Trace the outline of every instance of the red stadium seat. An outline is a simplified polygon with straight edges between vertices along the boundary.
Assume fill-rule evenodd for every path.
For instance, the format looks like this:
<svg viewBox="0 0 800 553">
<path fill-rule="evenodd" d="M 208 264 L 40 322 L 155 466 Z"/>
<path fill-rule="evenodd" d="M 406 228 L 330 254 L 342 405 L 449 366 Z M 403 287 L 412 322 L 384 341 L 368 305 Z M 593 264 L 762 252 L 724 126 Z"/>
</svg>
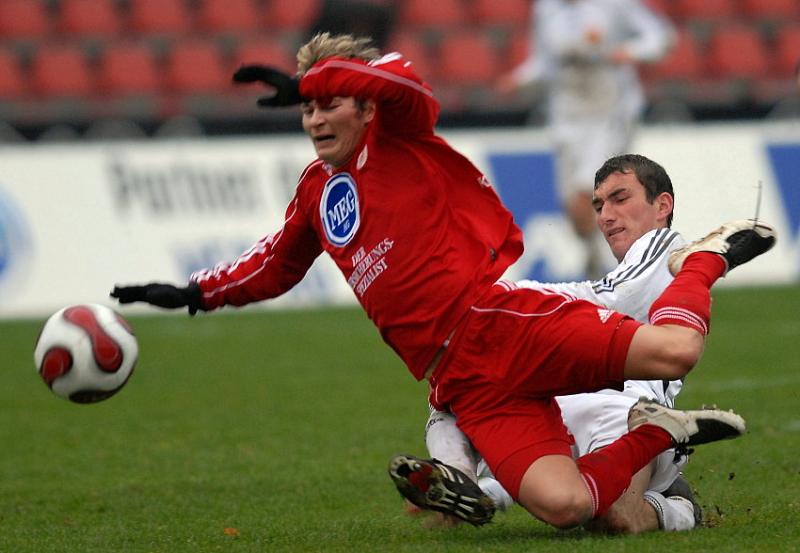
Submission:
<svg viewBox="0 0 800 553">
<path fill-rule="evenodd" d="M 797 21 L 800 16 L 800 2 L 797 0 L 742 0 L 742 9 L 745 15 L 756 20 L 772 20 Z"/>
<path fill-rule="evenodd" d="M 14 99 L 18 99 L 24 97 L 26 92 L 26 80 L 19 60 L 10 50 L 2 49 L 0 52 L 0 98 L 5 100 Z"/>
<path fill-rule="evenodd" d="M 790 77 L 794 75 L 800 61 L 800 23 L 796 23 L 779 29 L 775 37 L 774 60 L 774 69 L 777 75 L 781 77 Z"/>
<path fill-rule="evenodd" d="M 474 21 L 480 25 L 491 25 L 526 26 L 529 24 L 531 3 L 530 0 L 474 0 L 471 9 L 471 14 Z"/>
<path fill-rule="evenodd" d="M 527 31 L 521 31 L 513 34 L 508 40 L 505 58 L 504 69 L 506 71 L 513 69 L 528 59 L 532 52 L 532 48 L 531 37 Z"/>
<path fill-rule="evenodd" d="M 400 20 L 401 24 L 419 28 L 443 28 L 460 26 L 464 24 L 467 11 L 462 0 L 405 0 L 400 11 Z"/>
<path fill-rule="evenodd" d="M 438 60 L 439 79 L 446 82 L 460 84 L 490 84 L 497 75 L 499 67 L 498 54 L 488 36 L 475 32 L 468 32 L 464 31 L 445 36 L 440 46 Z"/>
<path fill-rule="evenodd" d="M 240 65 L 257 63 L 275 66 L 293 74 L 296 70 L 296 61 L 294 55 L 286 48 L 282 42 L 262 36 L 241 40 L 235 47 L 233 54 L 233 66 L 231 69 L 231 73 Z"/>
<path fill-rule="evenodd" d="M 693 35 L 685 29 L 681 29 L 677 36 L 675 45 L 665 58 L 656 63 L 644 66 L 644 72 L 650 80 L 684 80 L 689 81 L 702 77 L 705 63 L 701 46 Z"/>
<path fill-rule="evenodd" d="M 118 34 L 122 26 L 119 14 L 114 0 L 61 0 L 58 21 L 58 28 L 61 33 L 83 36 L 112 36 Z"/>
<path fill-rule="evenodd" d="M 770 58 L 766 47 L 757 31 L 750 27 L 742 25 L 723 27 L 715 31 L 708 44 L 708 70 L 717 77 L 728 78 L 758 79 L 767 76 L 770 68 Z"/>
<path fill-rule="evenodd" d="M 648 6 L 651 10 L 669 19 L 673 17 L 674 5 L 674 0 L 644 0 L 644 4 Z"/>
<path fill-rule="evenodd" d="M 129 27 L 136 32 L 146 34 L 181 34 L 189 32 L 193 27 L 192 14 L 184 0 L 131 0 Z"/>
<path fill-rule="evenodd" d="M 14 39 L 45 38 L 50 31 L 51 25 L 50 15 L 43 0 L 2 0 L 0 4 L 0 39 Z"/>
<path fill-rule="evenodd" d="M 89 64 L 81 47 L 76 44 L 48 43 L 39 47 L 32 60 L 31 69 L 31 82 L 33 91 L 41 96 L 50 97 L 81 97 L 88 96 L 94 91 L 94 78 Z"/>
<path fill-rule="evenodd" d="M 98 81 L 98 88 L 106 94 L 117 96 L 144 94 L 155 94 L 159 91 L 160 74 L 156 59 L 152 51 L 145 44 L 137 42 L 125 42 L 112 44 L 105 48 L 100 58 Z"/>
<path fill-rule="evenodd" d="M 406 59 L 412 63 L 415 73 L 427 82 L 434 77 L 430 51 L 423 40 L 417 34 L 407 31 L 395 33 L 392 37 L 386 50 L 387 52 L 391 52 L 395 51 L 401 53 Z"/>
<path fill-rule="evenodd" d="M 675 0 L 673 3 L 673 13 L 679 19 L 686 20 L 720 21 L 734 18 L 738 15 L 735 0 Z"/>
<path fill-rule="evenodd" d="M 258 11 L 254 0 L 204 0 L 199 4 L 198 27 L 203 30 L 211 32 L 231 32 L 254 31 L 258 29 L 261 24 Z"/>
<path fill-rule="evenodd" d="M 213 93 L 225 91 L 232 88 L 228 68 L 223 64 L 221 55 L 215 43 L 194 39 L 190 39 L 184 42 L 177 42 L 167 54 L 165 82 L 170 90 L 181 93 Z"/>
<path fill-rule="evenodd" d="M 322 8 L 322 4 L 321 0 L 269 0 L 267 6 L 265 22 L 268 27 L 290 32 L 306 32 L 316 18 L 320 13 Z"/>
</svg>

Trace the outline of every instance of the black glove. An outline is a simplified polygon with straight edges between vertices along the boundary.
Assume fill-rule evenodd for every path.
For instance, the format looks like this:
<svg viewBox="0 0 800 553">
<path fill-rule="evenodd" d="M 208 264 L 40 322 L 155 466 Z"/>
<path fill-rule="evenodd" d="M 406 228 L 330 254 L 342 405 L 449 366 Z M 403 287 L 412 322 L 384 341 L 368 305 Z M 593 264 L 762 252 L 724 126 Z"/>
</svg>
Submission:
<svg viewBox="0 0 800 553">
<path fill-rule="evenodd" d="M 137 302 L 145 302 L 156 306 L 173 309 L 188 306 L 190 316 L 195 314 L 202 306 L 201 300 L 202 293 L 198 284 L 192 281 L 185 287 L 177 287 L 171 284 L 159 283 L 150 283 L 145 285 L 123 286 L 115 286 L 109 295 L 117 299 L 122 304 Z"/>
<path fill-rule="evenodd" d="M 295 105 L 305 101 L 299 91 L 299 79 L 272 67 L 259 65 L 243 65 L 233 74 L 233 81 L 237 83 L 250 83 L 258 81 L 275 88 L 275 95 L 260 97 L 256 102 L 261 107 L 281 107 Z"/>
</svg>

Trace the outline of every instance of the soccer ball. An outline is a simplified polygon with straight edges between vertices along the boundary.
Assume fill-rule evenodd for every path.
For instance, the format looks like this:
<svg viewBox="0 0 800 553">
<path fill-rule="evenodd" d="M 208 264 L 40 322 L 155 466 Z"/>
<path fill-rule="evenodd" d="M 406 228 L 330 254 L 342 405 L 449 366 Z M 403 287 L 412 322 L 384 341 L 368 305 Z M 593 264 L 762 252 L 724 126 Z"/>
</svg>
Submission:
<svg viewBox="0 0 800 553">
<path fill-rule="evenodd" d="M 39 375 L 56 395 L 77 403 L 94 403 L 108 398 L 120 390 L 131 376 L 138 357 L 138 344 L 131 327 L 120 315 L 106 306 L 94 304 L 68 306 L 55 313 L 47 320 L 38 337 L 34 351 L 34 361 Z"/>
</svg>

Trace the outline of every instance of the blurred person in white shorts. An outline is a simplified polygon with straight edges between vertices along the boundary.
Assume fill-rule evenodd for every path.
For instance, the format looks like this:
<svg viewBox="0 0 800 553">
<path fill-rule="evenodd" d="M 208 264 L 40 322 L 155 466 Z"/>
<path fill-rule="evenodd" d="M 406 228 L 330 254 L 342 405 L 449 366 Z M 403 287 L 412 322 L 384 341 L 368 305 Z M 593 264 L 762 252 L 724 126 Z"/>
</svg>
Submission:
<svg viewBox="0 0 800 553">
<path fill-rule="evenodd" d="M 636 64 L 657 61 L 665 55 L 672 45 L 674 32 L 669 24 L 637 0 L 538 0 L 535 4 L 531 29 L 531 53 L 524 62 L 498 81 L 496 90 L 505 95 L 530 85 L 544 91 L 547 102 L 547 116 L 554 148 L 559 199 L 577 235 L 586 246 L 586 275 L 592 279 L 600 278 L 612 264 L 594 224 L 591 201 L 595 170 L 608 158 L 629 151 L 634 131 L 645 107 L 645 97 L 637 73 Z"/>
</svg>

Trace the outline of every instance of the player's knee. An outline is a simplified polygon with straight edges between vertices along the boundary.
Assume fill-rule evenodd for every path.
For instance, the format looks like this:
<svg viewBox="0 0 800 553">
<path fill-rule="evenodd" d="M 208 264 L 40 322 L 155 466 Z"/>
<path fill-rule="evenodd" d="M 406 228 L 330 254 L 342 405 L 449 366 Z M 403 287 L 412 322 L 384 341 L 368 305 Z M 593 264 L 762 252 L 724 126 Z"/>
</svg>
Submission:
<svg viewBox="0 0 800 553">
<path fill-rule="evenodd" d="M 660 345 L 661 358 L 663 362 L 663 378 L 674 380 L 685 377 L 698 363 L 702 354 L 704 342 L 703 336 L 692 330 L 684 328 L 673 329 L 671 337 Z"/>
<path fill-rule="evenodd" d="M 533 505 L 526 505 L 521 498 L 520 502 L 528 511 L 541 520 L 559 529 L 570 529 L 585 523 L 591 518 L 593 510 L 591 499 L 587 493 L 555 493 L 546 498 L 542 498 Z"/>
<path fill-rule="evenodd" d="M 641 327 L 642 331 L 635 334 L 626 362 L 626 378 L 643 379 L 660 379 L 675 380 L 685 377 L 698 362 L 702 354 L 704 343 L 704 337 L 698 332 L 692 329 L 675 325 Z"/>
<path fill-rule="evenodd" d="M 588 497 L 580 497 L 572 498 L 572 500 L 559 505 L 555 505 L 544 514 L 543 520 L 554 527 L 561 529 L 569 529 L 581 525 L 591 518 L 592 514 L 592 504 Z"/>
<path fill-rule="evenodd" d="M 693 335 L 686 339 L 678 342 L 670 353 L 672 369 L 674 373 L 672 380 L 685 377 L 698 363 L 702 354 L 703 348 L 703 341 L 701 336 L 694 332 Z"/>
</svg>

